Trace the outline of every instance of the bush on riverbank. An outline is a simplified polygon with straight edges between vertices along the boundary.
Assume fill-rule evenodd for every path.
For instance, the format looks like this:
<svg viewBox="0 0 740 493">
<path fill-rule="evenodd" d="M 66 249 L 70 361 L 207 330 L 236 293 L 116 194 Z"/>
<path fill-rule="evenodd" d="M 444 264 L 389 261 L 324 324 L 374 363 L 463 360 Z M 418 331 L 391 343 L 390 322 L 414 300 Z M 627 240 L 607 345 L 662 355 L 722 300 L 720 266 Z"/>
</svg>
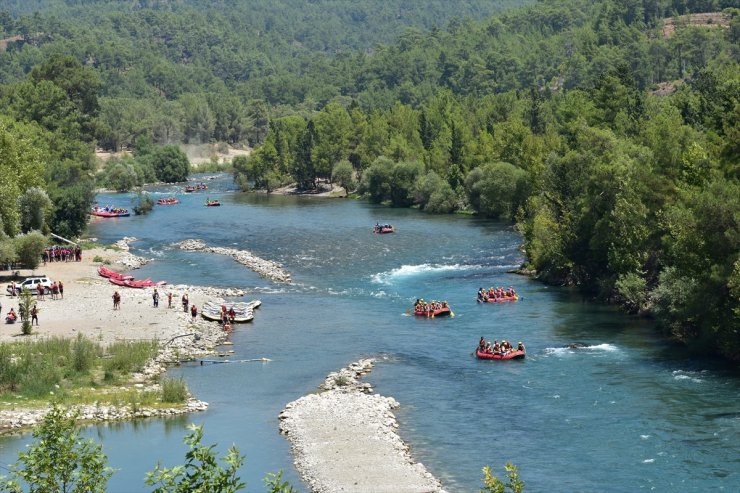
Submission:
<svg viewBox="0 0 740 493">
<path fill-rule="evenodd" d="M 189 396 L 189 391 L 182 377 L 177 378 L 164 378 L 160 381 L 161 389 L 161 398 L 163 402 L 172 403 L 182 403 L 186 401 Z"/>
<path fill-rule="evenodd" d="M 116 342 L 107 349 L 108 356 L 104 359 L 104 347 L 80 335 L 74 340 L 56 337 L 32 342 L 17 342 L 0 344 L 0 399 L 13 401 L 35 399 L 47 399 L 51 395 L 60 400 L 72 402 L 86 402 L 97 397 L 86 393 L 87 389 L 101 386 L 101 379 L 110 383 L 120 381 L 134 372 L 141 370 L 147 362 L 155 356 L 158 345 L 154 342 Z M 122 399 L 121 395 L 107 394 L 107 399 Z"/>
</svg>

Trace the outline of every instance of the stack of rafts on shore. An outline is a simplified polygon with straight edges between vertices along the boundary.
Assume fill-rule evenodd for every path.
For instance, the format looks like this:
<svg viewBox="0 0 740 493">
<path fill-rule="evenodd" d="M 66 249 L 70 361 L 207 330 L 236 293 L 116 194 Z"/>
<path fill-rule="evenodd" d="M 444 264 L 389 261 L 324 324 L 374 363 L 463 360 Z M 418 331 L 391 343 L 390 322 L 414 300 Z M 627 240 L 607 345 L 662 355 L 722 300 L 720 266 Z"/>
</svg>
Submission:
<svg viewBox="0 0 740 493">
<path fill-rule="evenodd" d="M 101 265 L 98 269 L 99 275 L 106 278 L 113 284 L 120 286 L 134 288 L 156 287 L 165 285 L 166 281 L 155 282 L 150 279 L 136 281 L 133 276 L 125 275 L 110 270 Z"/>
<path fill-rule="evenodd" d="M 252 321 L 254 317 L 254 309 L 258 308 L 261 304 L 261 300 L 253 300 L 249 302 L 206 302 L 201 309 L 201 313 L 202 317 L 208 320 L 222 322 L 226 319 L 231 323 L 244 323 Z"/>
</svg>

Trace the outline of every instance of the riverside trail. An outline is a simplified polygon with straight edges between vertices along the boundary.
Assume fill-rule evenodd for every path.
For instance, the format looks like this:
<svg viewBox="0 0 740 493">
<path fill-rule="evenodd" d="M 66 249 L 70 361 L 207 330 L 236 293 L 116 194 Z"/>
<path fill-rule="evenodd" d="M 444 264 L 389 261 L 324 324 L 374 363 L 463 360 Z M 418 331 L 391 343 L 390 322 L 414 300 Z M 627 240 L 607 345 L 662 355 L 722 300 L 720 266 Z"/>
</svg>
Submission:
<svg viewBox="0 0 740 493">
<path fill-rule="evenodd" d="M 685 359 L 680 350 L 659 338 L 649 322 L 630 318 L 611 308 L 583 302 L 580 297 L 506 272 L 521 265 L 520 236 L 507 224 L 469 217 L 429 215 L 412 210 L 390 209 L 352 200 L 246 194 L 231 191 L 231 177 L 209 181 L 209 196 L 222 202 L 221 208 L 203 208 L 202 197 L 179 195 L 179 205 L 155 208 L 151 215 L 93 222 L 89 233 L 105 243 L 135 235 L 132 252 L 155 260 L 136 271 L 139 278 L 167 279 L 171 283 L 244 289 L 244 300 L 260 297 L 263 305 L 252 323 L 237 327 L 230 336 L 236 360 L 268 357 L 270 363 L 186 365 L 169 372 L 184 377 L 196 397 L 211 404 L 205 412 L 183 418 L 147 420 L 89 427 L 85 434 L 102 441 L 111 466 L 117 469 L 109 484 L 109 492 L 142 491 L 144 474 L 159 461 L 166 466 L 181 463 L 185 449 L 181 442 L 189 421 L 204 425 L 204 443 L 217 443 L 222 452 L 233 443 L 248 457 L 241 474 L 251 490 L 259 490 L 264 473 L 279 470 L 302 491 L 308 491 L 295 471 L 288 441 L 278 431 L 278 416 L 287 404 L 311 392 L 331 372 L 361 358 L 375 357 L 376 365 L 367 380 L 379 394 L 392 397 L 401 405 L 394 411 L 402 440 L 411 446 L 411 455 L 439 479 L 447 492 L 479 490 L 482 466 L 489 465 L 500 475 L 506 461 L 514 462 L 530 491 L 740 491 L 737 458 L 740 454 L 740 379 L 735 371 L 711 359 Z M 183 252 L 170 245 L 194 237 L 210 246 L 247 251 L 280 264 L 291 274 L 291 284 L 274 283 L 225 256 L 203 252 Z M 481 337 L 525 342 L 528 354 L 524 361 L 499 362 L 479 361 L 469 355 Z M 457 317 L 429 319 L 404 315 L 416 298 L 447 300 Z M 523 300 L 507 304 L 479 304 L 474 301 L 478 288 L 514 285 Z M 2 463 L 11 463 L 30 438 L 26 435 L 0 440 Z M 132 195 L 107 193 L 102 202 L 129 208 Z M 373 235 L 370 228 L 378 221 L 395 225 L 394 235 Z M 171 196 L 176 187 L 152 188 L 154 195 Z M 577 341 L 590 347 L 565 347 Z"/>
</svg>

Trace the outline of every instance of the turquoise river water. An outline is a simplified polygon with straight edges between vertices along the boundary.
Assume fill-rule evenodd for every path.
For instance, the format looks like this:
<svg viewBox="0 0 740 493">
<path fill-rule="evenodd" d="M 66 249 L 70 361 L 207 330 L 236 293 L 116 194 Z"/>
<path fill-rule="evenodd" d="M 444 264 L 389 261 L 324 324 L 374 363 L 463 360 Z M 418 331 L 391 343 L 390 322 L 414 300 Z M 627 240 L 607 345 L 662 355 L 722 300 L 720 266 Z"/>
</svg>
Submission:
<svg viewBox="0 0 740 493">
<path fill-rule="evenodd" d="M 111 492 L 147 491 L 142 478 L 158 462 L 170 466 L 183 462 L 185 428 L 190 421 L 204 425 L 205 443 L 217 443 L 220 451 L 235 443 L 248 459 L 240 474 L 251 491 L 261 491 L 265 472 L 281 470 L 302 491 L 307 491 L 294 469 L 287 440 L 278 433 L 278 414 L 287 403 L 315 390 L 326 374 L 362 357 L 375 356 L 380 360 L 368 379 L 378 393 L 395 397 L 402 405 L 397 411 L 401 437 L 412 446 L 412 453 L 451 491 L 476 491 L 481 485 L 481 468 L 489 464 L 500 475 L 507 460 L 517 464 L 531 492 L 675 492 L 740 491 L 740 377 L 736 369 L 708 359 L 688 358 L 676 347 L 658 337 L 651 324 L 585 301 L 568 290 L 551 287 L 505 272 L 522 264 L 521 237 L 507 224 L 467 217 L 429 215 L 412 210 L 377 207 L 361 201 L 235 193 L 228 176 L 209 181 L 208 193 L 181 194 L 182 187 L 152 188 L 155 197 L 177 192 L 182 204 L 157 208 L 147 216 L 93 222 L 89 234 L 109 243 L 128 235 L 139 238 L 133 252 L 157 259 L 135 274 L 168 282 L 248 288 L 246 299 L 260 298 L 263 302 L 252 324 L 238 326 L 231 336 L 236 359 L 269 358 L 272 362 L 210 365 L 187 364 L 170 372 L 184 377 L 195 395 L 210 403 L 209 411 L 176 419 L 154 419 L 87 427 L 84 433 L 102 442 L 115 473 L 108 486 Z M 275 285 L 223 256 L 172 250 L 170 243 L 187 238 L 201 238 L 210 244 L 245 249 L 282 263 L 293 275 L 293 285 Z M 494 362 L 477 360 L 470 355 L 480 336 L 524 342 L 529 350 L 525 361 Z M 421 320 L 405 313 L 416 297 L 448 300 L 456 317 Z M 493 285 L 514 285 L 523 298 L 517 303 L 477 305 L 476 289 Z M 0 462 L 12 463 L 31 438 L 27 435 L 0 440 Z M 101 194 L 100 203 L 131 207 L 131 194 Z M 374 236 L 370 230 L 376 221 L 393 223 L 396 234 Z M 206 196 L 222 200 L 221 208 L 203 207 Z M 583 350 L 563 347 L 575 341 L 591 345 Z"/>
</svg>

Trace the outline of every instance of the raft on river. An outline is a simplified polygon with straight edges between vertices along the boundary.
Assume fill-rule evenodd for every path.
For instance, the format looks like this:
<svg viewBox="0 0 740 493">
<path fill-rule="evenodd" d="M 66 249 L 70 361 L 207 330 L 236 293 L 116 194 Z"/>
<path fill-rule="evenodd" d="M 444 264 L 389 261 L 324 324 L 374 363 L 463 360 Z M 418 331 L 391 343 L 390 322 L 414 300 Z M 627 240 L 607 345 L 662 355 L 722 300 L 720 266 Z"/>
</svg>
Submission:
<svg viewBox="0 0 740 493">
<path fill-rule="evenodd" d="M 174 197 L 169 197 L 167 198 L 161 198 L 157 200 L 157 204 L 160 205 L 175 205 L 179 203 L 178 199 Z"/>
<path fill-rule="evenodd" d="M 504 353 L 493 353 L 493 354 L 480 351 L 480 349 L 476 349 L 476 356 L 478 359 L 497 360 L 522 359 L 525 357 L 526 352 L 522 350 L 515 350 Z"/>
<path fill-rule="evenodd" d="M 517 294 L 513 296 L 512 296 L 490 297 L 486 299 L 485 298 L 485 302 L 491 303 L 512 302 L 518 301 L 519 297 Z M 481 301 L 480 299 L 479 302 Z"/>
<path fill-rule="evenodd" d="M 443 307 L 437 309 L 425 311 L 423 310 L 414 310 L 414 315 L 417 316 L 433 317 L 442 316 L 450 316 L 452 312 L 449 306 Z"/>
<path fill-rule="evenodd" d="M 91 210 L 90 214 L 95 216 L 107 218 L 120 217 L 125 217 L 130 216 L 130 212 L 126 209 L 114 209 L 95 207 Z"/>
</svg>

